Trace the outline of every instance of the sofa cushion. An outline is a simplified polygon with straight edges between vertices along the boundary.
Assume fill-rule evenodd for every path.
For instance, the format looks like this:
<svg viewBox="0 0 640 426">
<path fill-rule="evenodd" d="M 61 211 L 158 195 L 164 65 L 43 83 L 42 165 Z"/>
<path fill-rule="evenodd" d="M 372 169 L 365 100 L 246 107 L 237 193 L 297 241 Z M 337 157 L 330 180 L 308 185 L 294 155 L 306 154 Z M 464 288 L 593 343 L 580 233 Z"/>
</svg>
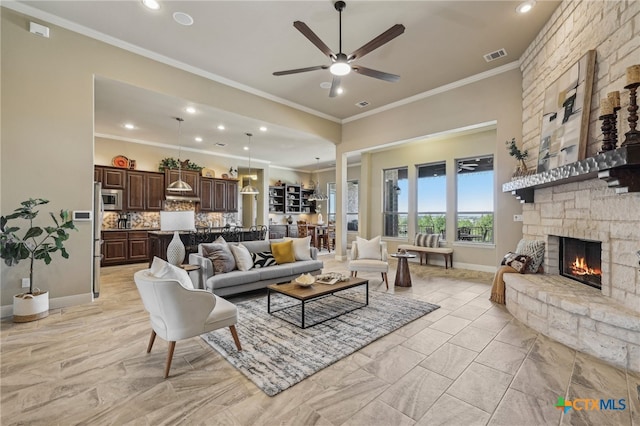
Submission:
<svg viewBox="0 0 640 426">
<path fill-rule="evenodd" d="M 358 236 L 356 237 L 357 249 L 357 255 L 358 259 L 368 259 L 381 260 L 381 254 L 380 243 L 381 237 L 377 236 L 370 240 L 367 240 Z"/>
<path fill-rule="evenodd" d="M 282 264 L 295 262 L 295 258 L 293 248 L 293 241 L 292 240 L 276 243 L 271 243 L 271 251 L 273 254 L 277 264 Z"/>
<path fill-rule="evenodd" d="M 275 265 L 277 264 L 273 255 L 270 251 L 265 252 L 251 253 L 254 268 L 263 268 Z"/>
<path fill-rule="evenodd" d="M 297 261 L 292 264 L 292 274 L 296 275 L 313 271 L 322 269 L 323 265 L 323 262 L 319 260 L 309 260 L 305 261 Z"/>
<path fill-rule="evenodd" d="M 242 244 L 235 245 L 229 245 L 235 260 L 237 268 L 241 271 L 246 271 L 253 268 L 254 263 L 251 254 L 246 247 Z"/>
<path fill-rule="evenodd" d="M 301 238 L 292 238 L 286 237 L 285 241 L 291 240 L 293 243 L 294 256 L 296 261 L 305 260 L 310 260 L 311 258 L 310 251 L 311 235 Z"/>
<path fill-rule="evenodd" d="M 247 248 L 250 253 L 269 252 L 272 250 L 270 244 L 274 242 L 279 242 L 284 240 L 256 240 L 254 241 L 245 241 L 241 243 Z"/>
<path fill-rule="evenodd" d="M 236 266 L 235 259 L 228 244 L 226 243 L 216 243 L 204 244 L 202 245 L 203 255 L 211 260 L 216 273 L 226 273 L 234 270 Z"/>
<path fill-rule="evenodd" d="M 248 271 L 242 271 L 236 270 L 223 274 L 215 275 L 207 280 L 207 287 L 212 289 L 228 287 L 250 283 L 256 282 L 260 280 L 260 270 L 252 269 Z"/>
<path fill-rule="evenodd" d="M 286 263 L 277 265 L 267 268 L 259 269 L 260 273 L 260 280 L 270 280 L 285 277 L 292 276 L 293 272 L 292 268 L 295 263 Z"/>
</svg>

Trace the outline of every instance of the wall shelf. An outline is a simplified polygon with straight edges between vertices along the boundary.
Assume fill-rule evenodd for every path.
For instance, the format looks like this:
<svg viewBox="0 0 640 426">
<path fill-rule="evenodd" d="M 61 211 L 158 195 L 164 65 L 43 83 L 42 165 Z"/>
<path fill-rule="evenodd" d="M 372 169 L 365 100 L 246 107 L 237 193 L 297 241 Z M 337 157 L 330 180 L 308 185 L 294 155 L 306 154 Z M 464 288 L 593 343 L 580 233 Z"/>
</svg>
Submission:
<svg viewBox="0 0 640 426">
<path fill-rule="evenodd" d="M 543 172 L 523 177 L 503 184 L 502 188 L 503 192 L 510 192 L 523 203 L 530 203 L 534 202 L 535 189 L 558 185 L 595 178 L 599 178 L 607 182 L 608 186 L 615 189 L 618 194 L 633 192 L 640 192 L 640 145 L 628 145 L 614 150 L 605 152 L 589 158 L 565 165 Z"/>
</svg>

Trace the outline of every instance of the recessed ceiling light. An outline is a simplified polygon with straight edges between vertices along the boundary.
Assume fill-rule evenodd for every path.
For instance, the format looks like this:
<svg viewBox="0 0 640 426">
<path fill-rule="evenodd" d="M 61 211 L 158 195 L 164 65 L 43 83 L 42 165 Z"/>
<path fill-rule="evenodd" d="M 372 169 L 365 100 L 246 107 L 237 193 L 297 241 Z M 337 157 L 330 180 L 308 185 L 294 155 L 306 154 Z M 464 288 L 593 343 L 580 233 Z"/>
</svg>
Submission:
<svg viewBox="0 0 640 426">
<path fill-rule="evenodd" d="M 248 152 L 249 148 L 248 146 L 244 146 L 243 148 L 246 152 L 247 150 Z"/>
<path fill-rule="evenodd" d="M 536 2 L 535 0 L 529 0 L 520 4 L 516 9 L 517 13 L 522 14 L 529 13 L 527 12 L 531 11 L 534 6 Z"/>
<path fill-rule="evenodd" d="M 320 85 L 321 88 L 324 89 L 329 89 L 331 87 L 332 83 L 330 82 L 322 82 Z"/>
<path fill-rule="evenodd" d="M 160 4 L 155 0 L 142 0 L 143 5 L 152 10 L 157 10 L 160 8 Z"/>
<path fill-rule="evenodd" d="M 225 130 L 225 126 L 221 124 L 217 126 L 217 129 L 220 130 Z"/>
<path fill-rule="evenodd" d="M 192 25 L 194 22 L 193 18 L 188 14 L 183 12 L 175 12 L 173 15 L 174 20 L 179 24 L 181 25 L 188 26 Z"/>
<path fill-rule="evenodd" d="M 191 114 L 192 114 L 196 113 L 196 109 L 194 107 L 190 106 L 185 109 L 185 111 Z"/>
<path fill-rule="evenodd" d="M 343 94 L 344 90 L 343 91 L 342 87 L 338 87 L 337 92 L 337 94 Z"/>
<path fill-rule="evenodd" d="M 197 142 L 201 142 L 203 141 L 202 137 L 197 136 L 196 138 L 195 136 L 195 141 Z"/>
<path fill-rule="evenodd" d="M 134 125 L 130 123 L 128 123 L 124 124 L 124 126 L 125 128 L 130 130 L 135 129 L 135 126 Z"/>
<path fill-rule="evenodd" d="M 262 125 L 259 129 L 259 130 L 265 132 L 263 131 L 267 131 L 267 127 L 263 126 Z"/>
</svg>

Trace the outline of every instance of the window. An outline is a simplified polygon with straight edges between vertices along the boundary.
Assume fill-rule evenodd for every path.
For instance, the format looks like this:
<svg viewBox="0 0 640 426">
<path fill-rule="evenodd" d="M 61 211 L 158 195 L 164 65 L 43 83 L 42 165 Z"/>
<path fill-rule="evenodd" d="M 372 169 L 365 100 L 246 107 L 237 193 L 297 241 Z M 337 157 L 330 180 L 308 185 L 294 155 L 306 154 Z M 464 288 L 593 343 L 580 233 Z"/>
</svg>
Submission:
<svg viewBox="0 0 640 426">
<path fill-rule="evenodd" d="M 408 205 L 408 167 L 388 169 L 383 171 L 383 210 L 383 214 L 384 236 L 391 237 L 407 237 Z"/>
<path fill-rule="evenodd" d="M 446 162 L 439 162 L 417 166 L 417 232 L 422 233 L 431 234 L 436 233 L 441 234 L 441 239 L 446 237 Z"/>
<path fill-rule="evenodd" d="M 359 185 L 357 180 L 347 182 L 347 205 L 346 209 L 347 229 L 349 231 L 358 231 L 358 205 L 359 201 L 358 199 Z M 336 217 L 336 183 L 328 183 L 328 221 L 335 221 Z"/>
<path fill-rule="evenodd" d="M 457 160 L 457 210 L 456 215 L 457 241 L 493 243 L 494 194 L 493 190 L 494 186 L 493 155 Z"/>
</svg>

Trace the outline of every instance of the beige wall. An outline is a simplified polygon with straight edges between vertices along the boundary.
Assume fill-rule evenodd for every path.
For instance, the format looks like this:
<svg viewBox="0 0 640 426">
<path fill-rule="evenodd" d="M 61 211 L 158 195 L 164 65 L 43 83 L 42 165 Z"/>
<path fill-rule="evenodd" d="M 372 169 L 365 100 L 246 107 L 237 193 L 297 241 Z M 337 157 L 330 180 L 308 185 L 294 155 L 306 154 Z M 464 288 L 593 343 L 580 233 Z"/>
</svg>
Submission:
<svg viewBox="0 0 640 426">
<path fill-rule="evenodd" d="M 339 142 L 341 129 L 338 124 L 188 73 L 103 43 L 51 25 L 51 37 L 47 39 L 29 33 L 27 17 L 2 7 L 1 40 L 1 84 L 2 138 L 1 171 L 1 207 L 3 215 L 10 212 L 28 197 L 43 197 L 51 200 L 50 209 L 92 210 L 94 140 L 93 133 L 93 77 L 99 75 L 170 95 L 320 136 L 330 141 Z M 68 244 L 70 259 L 53 262 L 48 268 L 38 264 L 34 279 L 38 285 L 51 291 L 52 308 L 90 300 L 92 260 L 91 256 L 92 228 L 90 223 L 78 223 L 79 232 L 73 234 Z M 0 270 L 2 295 L 0 301 L 3 308 L 12 304 L 12 295 L 20 291 L 20 278 L 26 276 L 27 265 L 9 268 L 3 263 Z"/>
<path fill-rule="evenodd" d="M 387 111 L 344 124 L 342 143 L 336 146 L 338 161 L 343 153 L 362 150 L 372 146 L 404 141 L 424 139 L 428 136 L 483 123 L 495 122 L 495 135 L 493 145 L 489 151 L 495 155 L 495 223 L 500 224 L 495 231 L 495 248 L 488 251 L 486 247 L 473 249 L 465 247 L 455 248 L 454 261 L 464 260 L 483 269 L 494 269 L 502 255 L 515 247 L 522 234 L 521 222 L 513 222 L 513 214 L 522 214 L 522 206 L 509 194 L 502 193 L 502 184 L 510 179 L 515 167 L 515 160 L 508 155 L 503 142 L 515 138 L 521 141 L 522 81 L 519 70 L 513 70 Z M 372 215 L 361 219 L 362 223 L 367 224 L 364 231 L 371 235 L 381 234 L 380 207 L 361 210 L 361 214 Z M 472 155 L 478 150 L 472 140 L 455 151 L 461 156 Z M 376 194 L 376 188 L 368 188 L 362 185 L 360 190 Z M 424 150 L 428 153 L 431 146 L 425 143 Z M 377 176 L 374 169 L 370 179 L 375 180 Z M 404 165 L 416 163 L 407 159 Z"/>
</svg>

